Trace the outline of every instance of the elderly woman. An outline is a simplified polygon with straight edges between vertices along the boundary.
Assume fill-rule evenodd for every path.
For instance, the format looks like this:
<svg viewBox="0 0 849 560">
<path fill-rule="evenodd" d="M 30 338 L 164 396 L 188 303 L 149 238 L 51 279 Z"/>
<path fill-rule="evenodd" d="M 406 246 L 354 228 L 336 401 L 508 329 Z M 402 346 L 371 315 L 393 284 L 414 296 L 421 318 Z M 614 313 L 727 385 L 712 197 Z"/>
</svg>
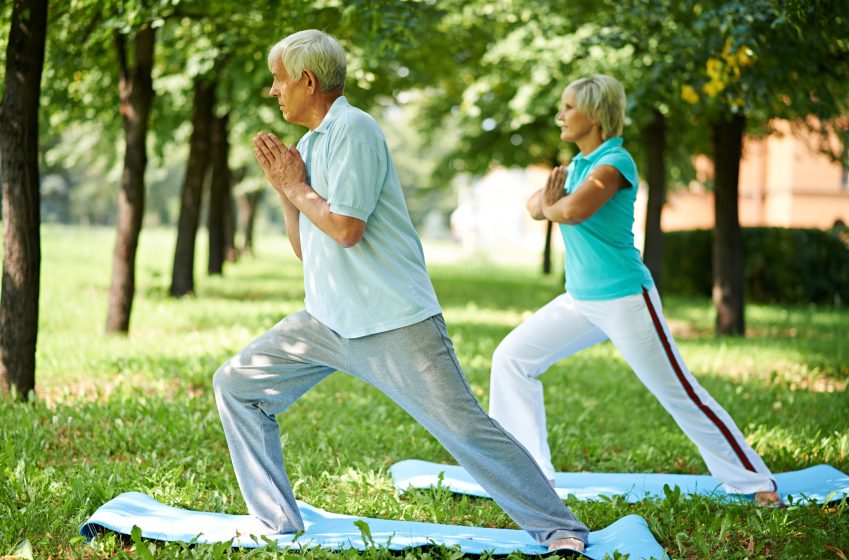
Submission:
<svg viewBox="0 0 849 560">
<path fill-rule="evenodd" d="M 557 119 L 563 141 L 575 143 L 580 152 L 568 166 L 554 168 L 545 187 L 532 194 L 527 206 L 532 218 L 559 223 L 565 246 L 566 290 L 511 332 L 498 346 L 492 360 L 490 414 L 529 450 L 550 480 L 555 477 L 547 437 L 542 385 L 538 378 L 552 364 L 594 344 L 610 339 L 637 375 L 698 448 L 712 475 L 723 483 L 728 493 L 755 494 L 756 502 L 769 504 L 780 502 L 771 473 L 757 453 L 748 444 L 728 413 L 702 388 L 684 364 L 664 318 L 659 295 L 635 245 L 632 230 L 638 175 L 634 160 L 624 147 L 621 136 L 625 115 L 625 93 L 620 83 L 610 76 L 598 75 L 575 81 L 564 89 Z"/>
</svg>

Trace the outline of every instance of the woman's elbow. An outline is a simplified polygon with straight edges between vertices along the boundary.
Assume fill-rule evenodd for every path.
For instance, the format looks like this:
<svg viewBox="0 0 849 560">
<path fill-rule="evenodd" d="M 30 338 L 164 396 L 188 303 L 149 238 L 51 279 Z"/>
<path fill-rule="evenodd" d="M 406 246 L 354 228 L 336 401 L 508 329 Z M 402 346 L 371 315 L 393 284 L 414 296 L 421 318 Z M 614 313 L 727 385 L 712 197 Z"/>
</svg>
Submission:
<svg viewBox="0 0 849 560">
<path fill-rule="evenodd" d="M 545 220 L 547 216 L 545 216 L 542 208 L 539 201 L 536 197 L 532 197 L 526 206 L 526 208 L 531 218 L 535 220 Z"/>
<path fill-rule="evenodd" d="M 575 213 L 569 213 L 564 216 L 562 223 L 569 225 L 577 225 L 587 220 L 591 216 L 587 216 Z"/>
<path fill-rule="evenodd" d="M 534 220 L 544 220 L 547 218 L 546 217 L 541 211 L 533 209 L 529 207 L 528 210 L 530 217 Z"/>
<path fill-rule="evenodd" d="M 545 216 L 547 218 L 553 222 L 568 225 L 576 225 L 581 223 L 588 219 L 591 216 L 581 212 L 576 209 L 567 207 L 555 212 L 547 212 Z"/>
</svg>

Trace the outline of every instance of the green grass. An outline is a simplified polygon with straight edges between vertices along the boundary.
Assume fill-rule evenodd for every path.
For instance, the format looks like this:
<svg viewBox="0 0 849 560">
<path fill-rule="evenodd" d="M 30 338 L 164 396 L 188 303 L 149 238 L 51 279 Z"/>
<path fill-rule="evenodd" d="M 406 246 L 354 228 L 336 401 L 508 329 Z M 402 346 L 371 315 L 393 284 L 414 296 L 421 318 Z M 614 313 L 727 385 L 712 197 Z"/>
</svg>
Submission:
<svg viewBox="0 0 849 560">
<path fill-rule="evenodd" d="M 41 303 L 36 401 L 29 404 L 0 403 L 0 557 L 28 539 L 35 558 L 146 558 L 142 546 L 158 558 L 291 557 L 330 559 L 399 557 L 378 549 L 366 553 L 313 551 L 298 554 L 124 540 L 110 534 L 88 545 L 77 537 L 77 529 L 98 506 L 124 491 L 143 491 L 170 505 L 244 514 L 209 382 L 218 365 L 283 316 L 302 307 L 301 266 L 289 253 L 284 239 L 260 238 L 257 257 L 229 266 L 224 277 L 210 278 L 199 261 L 196 296 L 179 300 L 167 298 L 174 239 L 170 231 L 146 231 L 142 233 L 130 337 L 104 336 L 113 236 L 112 230 L 44 227 Z M 845 391 L 849 374 L 849 318 L 845 310 L 749 305 L 747 338 L 719 340 L 713 336 L 711 302 L 668 297 L 664 309 L 690 368 L 712 395 L 726 408 L 775 472 L 828 463 L 849 472 L 849 402 Z M 287 464 L 297 497 L 330 511 L 364 516 L 501 527 L 516 527 L 492 501 L 452 495 L 438 490 L 395 493 L 387 468 L 405 457 L 453 463 L 452 457 L 404 412 L 372 388 L 339 373 L 309 392 L 280 419 Z M 544 377 L 554 462 L 558 470 L 707 472 L 697 452 L 607 342 L 556 364 Z M 645 517 L 659 543 L 675 558 L 845 558 L 849 553 L 849 505 L 765 509 L 673 495 L 630 505 L 619 499 L 589 504 L 568 499 L 569 507 L 594 530 L 632 512 Z M 476 393 L 486 405 L 490 359 L 495 346 L 521 319 L 560 292 L 561 279 L 541 277 L 535 269 L 432 265 L 431 272 L 458 355 Z M 456 551 L 438 548 L 401 554 L 405 559 L 456 560 Z"/>
</svg>

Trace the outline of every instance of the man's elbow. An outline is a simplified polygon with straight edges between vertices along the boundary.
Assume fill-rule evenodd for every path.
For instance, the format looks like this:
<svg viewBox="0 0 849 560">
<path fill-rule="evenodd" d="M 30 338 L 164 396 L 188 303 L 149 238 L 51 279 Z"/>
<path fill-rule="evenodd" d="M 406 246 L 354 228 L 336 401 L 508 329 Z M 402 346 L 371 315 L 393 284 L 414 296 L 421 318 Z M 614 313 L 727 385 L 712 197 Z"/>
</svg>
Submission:
<svg viewBox="0 0 849 560">
<path fill-rule="evenodd" d="M 353 247 L 364 237 L 364 228 L 354 227 L 355 228 L 350 228 L 343 231 L 339 234 L 336 240 L 342 247 L 348 249 Z"/>
<path fill-rule="evenodd" d="M 332 221 L 331 228 L 327 233 L 341 246 L 346 249 L 354 247 L 363 238 L 366 226 L 366 222 L 352 217 L 332 215 Z"/>
<path fill-rule="evenodd" d="M 336 240 L 343 248 L 348 249 L 353 248 L 360 240 L 362 236 L 343 236 Z"/>
</svg>

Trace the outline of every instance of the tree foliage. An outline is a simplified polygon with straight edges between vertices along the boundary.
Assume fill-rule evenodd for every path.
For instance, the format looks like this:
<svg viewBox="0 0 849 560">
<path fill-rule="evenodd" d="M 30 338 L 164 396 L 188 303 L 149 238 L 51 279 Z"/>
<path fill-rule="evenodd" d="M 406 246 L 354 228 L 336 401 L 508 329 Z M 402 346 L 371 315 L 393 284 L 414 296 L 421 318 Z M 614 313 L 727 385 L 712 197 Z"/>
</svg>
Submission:
<svg viewBox="0 0 849 560">
<path fill-rule="evenodd" d="M 603 71 L 622 80 L 629 95 L 628 146 L 641 161 L 646 127 L 661 114 L 667 137 L 665 162 L 672 184 L 687 182 L 692 176 L 691 154 L 712 152 L 710 127 L 739 115 L 748 133 L 765 134 L 772 118 L 787 118 L 821 134 L 819 147 L 846 162 L 845 138 L 849 76 L 847 17 L 842 0 L 696 0 L 574 1 L 566 4 L 552 0 L 459 1 L 321 0 L 309 3 L 286 0 L 204 2 L 200 0 L 67 0 L 51 8 L 41 104 L 42 167 L 65 184 L 67 204 L 98 208 L 96 219 L 107 221 L 114 212 L 115 186 L 120 180 L 123 139 L 119 107 L 119 63 L 113 40 L 147 26 L 156 30 L 158 45 L 153 68 L 153 101 L 148 142 L 158 170 L 148 178 L 149 208 L 159 223 L 176 220 L 175 184 L 185 169 L 194 81 L 203 75 L 217 80 L 215 115 L 229 115 L 230 163 L 244 178 L 242 189 L 260 188 L 249 140 L 260 129 L 272 129 L 291 143 L 303 132 L 283 122 L 272 100 L 263 99 L 270 82 L 265 58 L 271 44 L 297 29 L 318 28 L 334 34 L 347 50 L 349 66 L 348 97 L 358 106 L 382 110 L 387 99 L 407 103 L 417 113 L 398 122 L 417 124 L 429 138 L 440 161 L 426 174 L 410 172 L 417 186 L 445 185 L 456 172 L 483 173 L 492 165 L 554 164 L 570 156 L 553 122 L 562 88 L 576 77 Z M 10 21 L 11 3 L 0 5 L 0 24 Z M 7 37 L 0 36 L 0 56 L 4 56 Z"/>
<path fill-rule="evenodd" d="M 666 158 L 673 180 L 681 182 L 692 177 L 691 155 L 703 152 L 717 156 L 715 146 L 742 145 L 726 134 L 764 133 L 772 119 L 811 119 L 826 138 L 843 137 L 849 80 L 847 16 L 842 2 L 836 0 L 811 2 L 770 0 L 734 1 L 705 0 L 572 3 L 566 5 L 543 2 L 465 2 L 460 5 L 448 4 L 444 25 L 457 40 L 444 58 L 443 77 L 423 108 L 424 124 L 438 141 L 449 129 L 457 139 L 442 168 L 446 177 L 464 170 L 480 175 L 495 163 L 508 166 L 535 163 L 553 164 L 564 156 L 552 119 L 561 90 L 572 79 L 596 72 L 615 75 L 629 92 L 629 121 L 624 135 L 641 138 L 634 134 L 662 115 L 668 137 Z M 738 148 L 717 162 L 727 195 L 716 219 L 720 226 L 740 229 L 736 213 Z M 643 148 L 640 141 L 627 144 L 639 159 Z M 715 236 L 738 246 L 733 234 Z M 728 248 L 720 248 L 718 257 L 730 256 Z M 838 155 L 846 160 L 845 149 Z"/>
</svg>

